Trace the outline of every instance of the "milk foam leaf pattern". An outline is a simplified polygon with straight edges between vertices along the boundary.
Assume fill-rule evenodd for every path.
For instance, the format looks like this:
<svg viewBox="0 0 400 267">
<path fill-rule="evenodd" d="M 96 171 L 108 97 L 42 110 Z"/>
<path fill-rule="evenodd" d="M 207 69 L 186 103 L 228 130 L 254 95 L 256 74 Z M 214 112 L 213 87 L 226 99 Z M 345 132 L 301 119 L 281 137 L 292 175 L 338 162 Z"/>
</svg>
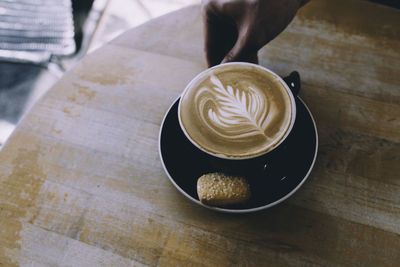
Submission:
<svg viewBox="0 0 400 267">
<path fill-rule="evenodd" d="M 262 135 L 268 138 L 265 134 L 265 124 L 268 111 L 267 102 L 259 91 L 251 87 L 241 90 L 228 85 L 225 87 L 219 79 L 214 75 L 209 78 L 214 86 L 212 89 L 215 103 L 207 112 L 208 117 L 213 129 L 225 137 L 235 139 L 257 135 Z"/>
</svg>

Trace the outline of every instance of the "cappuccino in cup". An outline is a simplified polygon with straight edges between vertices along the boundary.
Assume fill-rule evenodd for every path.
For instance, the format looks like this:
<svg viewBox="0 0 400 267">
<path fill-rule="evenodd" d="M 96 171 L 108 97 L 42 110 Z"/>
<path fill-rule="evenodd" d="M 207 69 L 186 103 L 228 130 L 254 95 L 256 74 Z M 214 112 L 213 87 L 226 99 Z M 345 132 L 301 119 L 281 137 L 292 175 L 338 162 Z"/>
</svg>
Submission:
<svg viewBox="0 0 400 267">
<path fill-rule="evenodd" d="M 248 159 L 263 155 L 271 151 L 284 141 L 293 126 L 296 113 L 295 101 L 292 93 L 283 80 L 276 74 L 258 65 L 247 63 L 226 63 L 206 70 L 194 78 L 185 89 L 179 102 L 178 115 L 180 125 L 187 138 L 197 147 L 207 153 L 217 157 L 229 159 Z"/>
</svg>

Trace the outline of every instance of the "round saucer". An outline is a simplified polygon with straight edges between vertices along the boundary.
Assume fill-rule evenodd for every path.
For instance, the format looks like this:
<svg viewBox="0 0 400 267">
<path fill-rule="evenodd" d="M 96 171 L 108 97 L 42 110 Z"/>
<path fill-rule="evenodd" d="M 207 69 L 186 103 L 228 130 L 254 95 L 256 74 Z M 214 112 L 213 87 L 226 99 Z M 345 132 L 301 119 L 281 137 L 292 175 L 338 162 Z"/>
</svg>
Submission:
<svg viewBox="0 0 400 267">
<path fill-rule="evenodd" d="M 295 123 L 291 132 L 285 141 L 276 149 L 268 154 L 267 167 L 265 175 L 254 177 L 247 177 L 251 187 L 252 195 L 249 201 L 244 204 L 222 208 L 208 206 L 201 203 L 198 198 L 196 189 L 197 179 L 203 174 L 220 171 L 212 162 L 212 157 L 196 148 L 185 136 L 180 127 L 178 119 L 178 106 L 179 98 L 174 102 L 167 112 L 161 126 L 159 138 L 159 148 L 161 160 L 165 171 L 171 181 L 179 191 L 195 203 L 214 210 L 233 213 L 243 213 L 261 210 L 277 204 L 289 197 L 303 184 L 309 175 L 316 160 L 318 145 L 318 137 L 315 122 L 308 108 L 300 98 L 296 96 L 296 105 L 297 111 Z"/>
</svg>

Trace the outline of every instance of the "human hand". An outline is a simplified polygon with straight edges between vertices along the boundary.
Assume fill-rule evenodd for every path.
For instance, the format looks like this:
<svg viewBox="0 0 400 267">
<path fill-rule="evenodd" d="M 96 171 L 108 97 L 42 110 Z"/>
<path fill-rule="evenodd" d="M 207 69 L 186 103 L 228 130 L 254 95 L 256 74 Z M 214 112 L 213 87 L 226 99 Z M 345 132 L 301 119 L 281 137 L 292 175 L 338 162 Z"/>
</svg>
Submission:
<svg viewBox="0 0 400 267">
<path fill-rule="evenodd" d="M 242 61 L 258 63 L 257 51 L 284 30 L 294 17 L 298 9 L 308 1 L 306 0 L 202 0 L 202 12 L 204 24 L 205 42 L 205 49 L 207 61 L 209 67 L 222 63 L 234 61 Z"/>
</svg>

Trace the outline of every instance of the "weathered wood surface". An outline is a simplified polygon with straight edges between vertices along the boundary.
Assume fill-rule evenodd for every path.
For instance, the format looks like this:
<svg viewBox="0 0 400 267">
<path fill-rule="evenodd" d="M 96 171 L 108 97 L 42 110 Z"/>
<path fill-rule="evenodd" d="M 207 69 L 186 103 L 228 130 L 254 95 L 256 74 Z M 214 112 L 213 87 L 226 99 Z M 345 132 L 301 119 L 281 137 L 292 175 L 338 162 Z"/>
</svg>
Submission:
<svg viewBox="0 0 400 267">
<path fill-rule="evenodd" d="M 320 136 L 319 157 L 310 178 L 299 191 L 285 202 L 265 211 L 248 215 L 219 214 L 199 207 L 182 196 L 170 183 L 161 166 L 157 142 L 160 123 L 165 112 L 190 79 L 206 67 L 202 47 L 201 19 L 198 5 L 159 18 L 128 32 L 86 58 L 60 81 L 28 114 L 0 153 L 0 266 L 188 266 L 230 266 L 339 265 L 400 266 L 400 11 L 361 1 L 345 1 L 314 0 L 300 12 L 289 28 L 260 52 L 260 63 L 282 75 L 298 69 L 303 79 L 302 96 L 315 116 Z"/>
</svg>

